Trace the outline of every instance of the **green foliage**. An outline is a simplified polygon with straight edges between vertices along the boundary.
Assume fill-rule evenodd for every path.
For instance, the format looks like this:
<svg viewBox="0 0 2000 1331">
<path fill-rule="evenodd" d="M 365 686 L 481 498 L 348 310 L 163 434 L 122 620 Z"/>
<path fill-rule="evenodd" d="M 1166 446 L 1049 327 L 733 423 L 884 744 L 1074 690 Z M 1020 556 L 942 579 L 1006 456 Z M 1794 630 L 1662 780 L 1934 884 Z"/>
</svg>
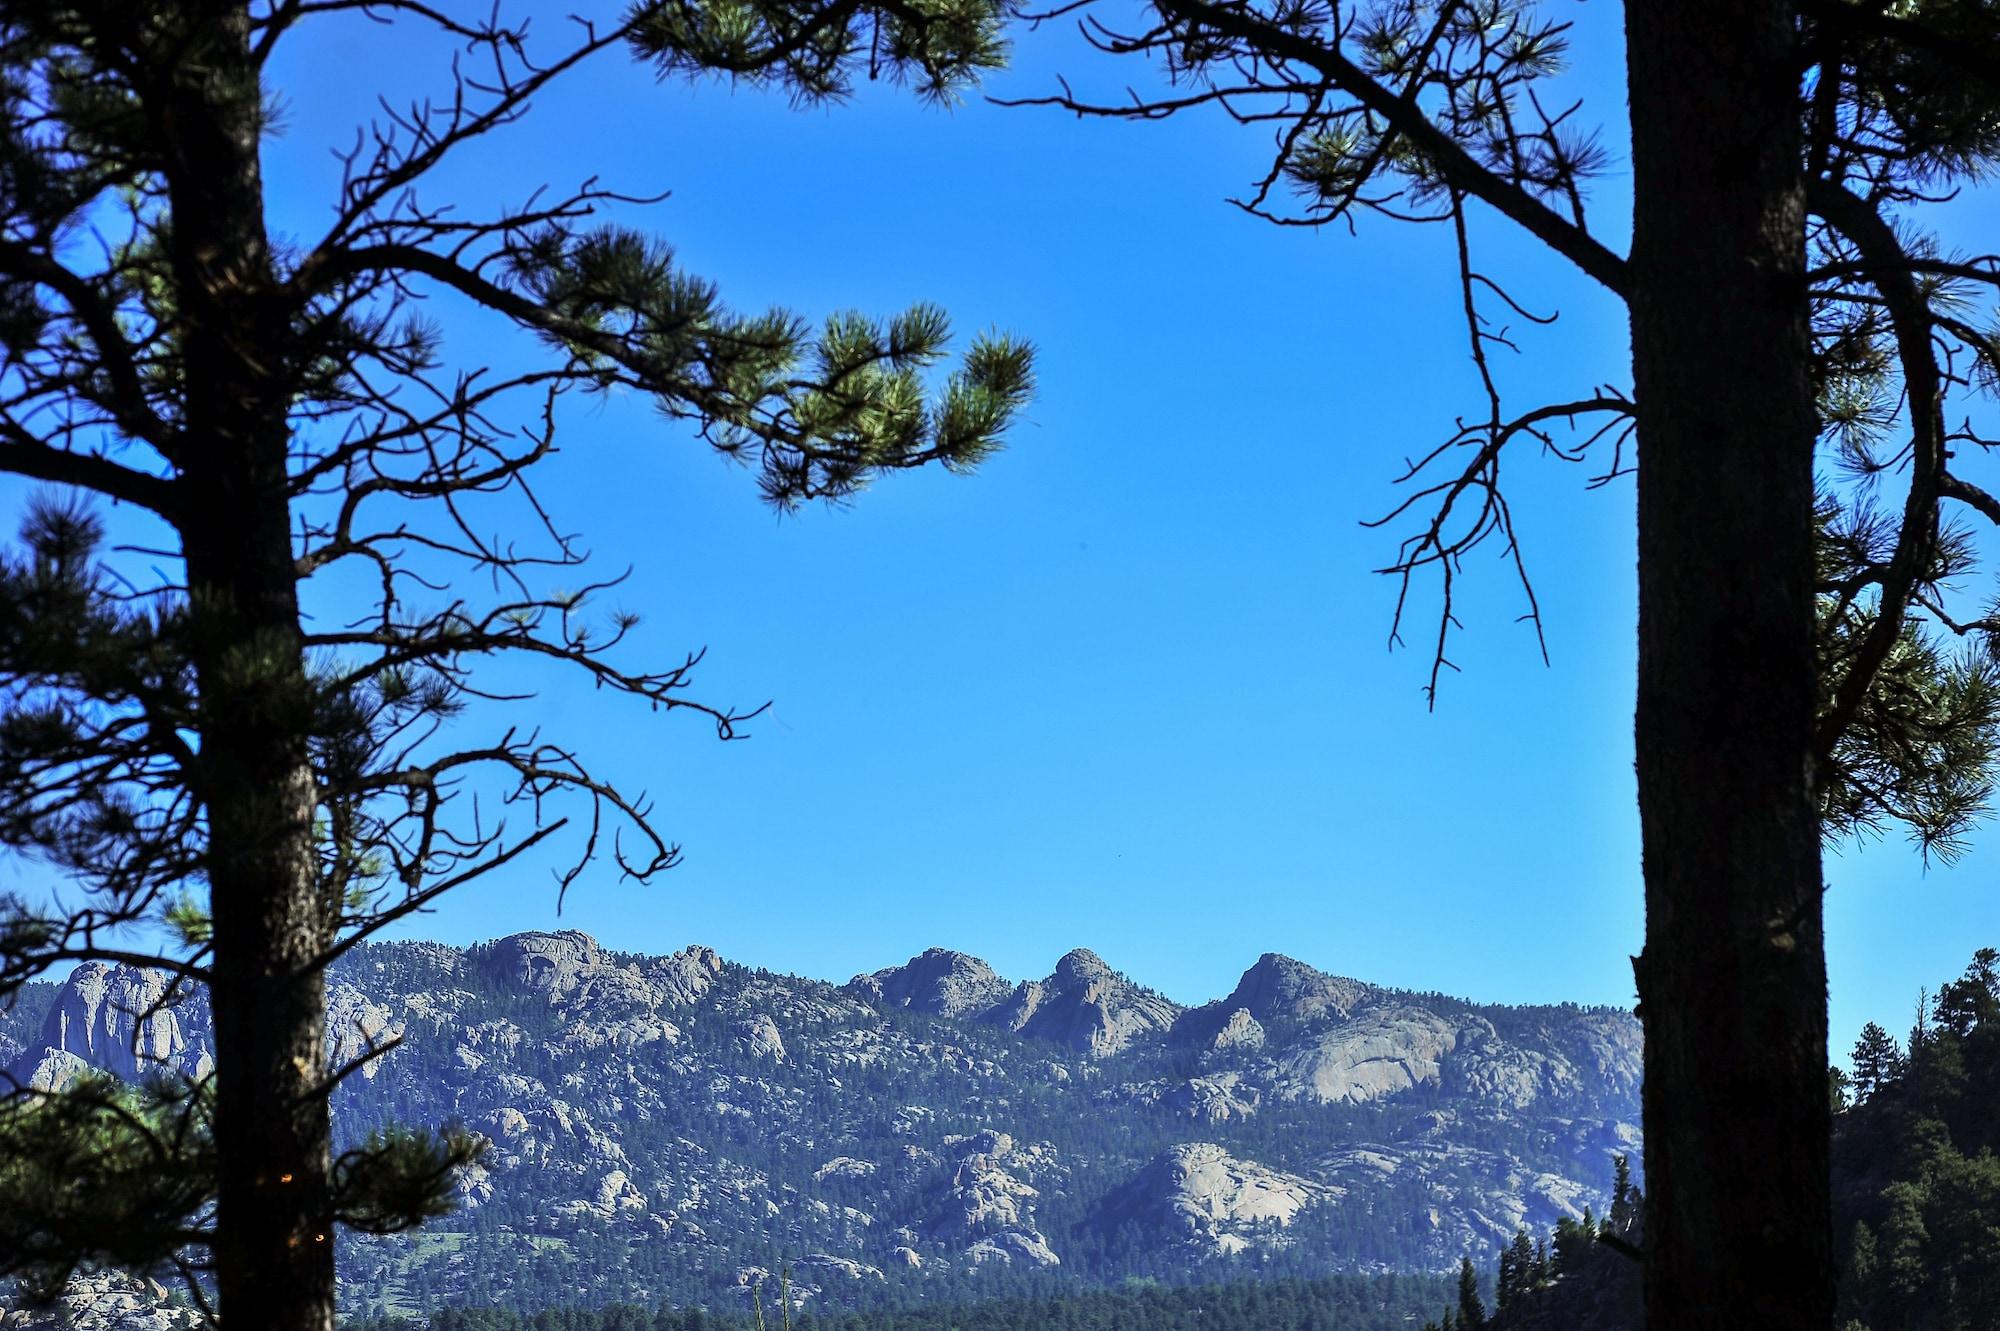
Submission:
<svg viewBox="0 0 2000 1331">
<path fill-rule="evenodd" d="M 1981 948 L 1962 975 L 1942 986 L 1922 1012 L 1905 1050 L 1874 1023 L 1865 1028 L 1853 1054 L 1857 1082 L 1869 1088 L 1837 1122 L 1835 1144 L 1837 1228 L 1845 1243 L 1842 1315 L 1870 1331 L 1977 1331 L 2000 1302 L 2000 1123 L 1991 1110 L 2000 1095 L 2000 952 Z"/>
<path fill-rule="evenodd" d="M 1480 1294 L 1478 1274 L 1470 1259 L 1462 1257 L 1458 1277 L 1458 1296 L 1457 1315 L 1458 1325 L 1466 1331 L 1479 1331 L 1487 1325 L 1486 1311 Z"/>
<path fill-rule="evenodd" d="M 997 0 L 917 0 L 893 4 L 826 3 L 822 0 L 641 0 L 630 9 L 631 44 L 636 53 L 654 62 L 663 75 L 698 77 L 718 73 L 781 86 L 802 102 L 836 101 L 851 94 L 856 73 L 906 84 L 928 100 L 950 102 L 981 74 L 1003 67 L 1008 52 L 1002 33 L 1010 8 Z"/>
<path fill-rule="evenodd" d="M 486 1138 L 454 1128 L 439 1131 L 394 1127 L 371 1131 L 361 1144 L 342 1152 L 334 1163 L 332 1183 L 334 1215 L 355 1232 L 380 1235 L 404 1232 L 452 1211 L 455 1171 L 478 1163 L 489 1145 Z"/>
<path fill-rule="evenodd" d="M 960 1303 L 935 1301 L 872 1312 L 800 1311 L 791 1323 L 799 1331 L 1171 1331 L 1406 1331 L 1420 1311 L 1443 1296 L 1447 1282 L 1433 1276 L 1338 1276 L 1316 1280 L 1260 1279 L 1178 1288 L 1147 1283 L 1027 1298 Z M 525 1312 L 509 1308 L 444 1308 L 423 1321 L 386 1317 L 347 1321 L 342 1331 L 754 1331 L 760 1315 L 753 1310 L 613 1304 L 593 1309 L 552 1306 Z"/>
<path fill-rule="evenodd" d="M 18 1277 L 32 1298 L 53 1298 L 86 1255 L 144 1272 L 167 1262 L 183 1247 L 213 1201 L 214 1165 L 207 1099 L 185 1085 L 168 1081 L 135 1089 L 103 1074 L 88 1074 L 59 1091 L 20 1089 L 0 1101 L 0 1276 Z"/>
<path fill-rule="evenodd" d="M 1821 780 L 1822 825 L 1827 838 L 1882 834 L 1890 825 L 1902 825 L 1923 852 L 1950 863 L 1963 852 L 1968 832 L 1989 813 L 1996 772 L 2000 772 L 2000 659 L 1991 640 L 1979 637 L 1950 651 L 1933 615 L 1911 610 L 1833 749 Z M 1880 611 L 1870 593 L 1892 560 L 1900 529 L 1863 503 L 1845 508 L 1824 494 L 1820 506 L 1818 646 L 1827 706 L 1833 705 L 1831 689 L 1874 633 Z M 1974 571 L 1973 544 L 1964 530 L 1945 530 L 1915 590 L 1919 604 L 1944 605 L 1949 585 Z"/>
<path fill-rule="evenodd" d="M 509 725 L 499 710 L 529 697 L 486 680 L 496 658 L 554 666 L 657 711 L 694 709 L 727 738 L 744 716 L 685 695 L 699 655 L 650 671 L 615 656 L 637 617 L 592 601 L 617 580 L 566 579 L 587 557 L 535 494 L 531 471 L 555 450 L 559 403 L 569 394 L 636 393 L 722 456 L 749 463 L 771 504 L 847 500 L 883 472 L 930 464 L 962 472 L 990 456 L 1033 392 L 1032 349 L 989 333 L 948 366 L 949 321 L 928 304 L 889 318 L 734 312 L 659 239 L 603 218 L 636 202 L 592 181 L 506 190 L 521 204 L 466 210 L 437 171 L 461 147 L 516 123 L 551 84 L 592 62 L 635 55 L 674 75 L 723 73 L 820 101 L 881 75 L 947 101 L 1002 60 L 1004 6 L 983 0 L 892 3 L 647 0 L 555 30 L 491 9 L 394 3 L 376 14 L 414 48 L 473 54 L 437 66 L 450 90 L 364 125 L 327 198 L 292 220 L 267 219 L 258 147 L 283 94 L 262 81 L 281 45 L 365 6 L 53 2 L 0 8 L 0 410 L 6 441 L 0 472 L 64 487 L 66 499 L 33 499 L 16 548 L 0 553 L 0 850 L 45 872 L 63 896 L 0 894 L 0 1002 L 68 962 L 156 963 L 184 983 L 212 978 L 239 1010 L 291 1024 L 298 1043 L 238 1039 L 217 1051 L 221 1086 L 299 1098 L 281 1112 L 309 1139 L 331 1084 L 378 1050 L 321 1075 L 291 1057 L 318 1018 L 303 989 L 346 949 L 573 827 L 564 887 L 600 856 L 644 879 L 678 858 L 645 800 L 622 793 L 538 723 Z M 129 1106 L 96 1084 L 9 1110 L 6 1130 L 25 1143 L 69 1127 L 111 1152 L 104 1175 L 78 1175 L 122 1228 L 102 1229 L 16 1191 L 49 1182 L 27 1165 L 0 1176 L 0 1210 L 25 1229 L 0 1262 L 208 1262 L 216 1217 L 188 1171 L 200 1160 L 248 1188 L 277 1171 L 253 1133 L 206 1148 L 205 1079 L 187 1073 L 177 1101 L 162 1086 Z M 478 1155 L 469 1134 L 404 1129 L 390 1113 L 343 1127 L 344 1155 L 278 1150 L 303 1202 L 290 1231 L 233 1235 L 236 1252 L 313 1254 L 329 1217 L 368 1237 L 412 1228 L 450 1208 L 452 1174 Z M 286 844 L 241 892 L 320 952 L 274 967 L 243 930 L 216 930 L 232 880 L 213 865 L 267 835 Z M 526 367 L 458 369 L 420 300 L 447 291 L 461 319 L 516 333 L 538 356 Z M 92 500 L 134 505 L 165 533 L 139 564 L 114 568 Z M 158 1188 L 140 1188 L 148 1141 L 178 1112 L 192 1155 L 158 1154 Z M 352 569 L 375 603 L 326 619 L 319 587 Z M 311 792 L 312 818 L 273 813 L 274 772 L 282 789 Z M 234 1132 L 246 1097 L 227 1092 L 215 1132 Z M 486 735 L 454 743 L 476 697 Z"/>
<path fill-rule="evenodd" d="M 1855 1097 L 1836 1119 L 1833 1162 L 1840 1263 L 1840 1331 L 1986 1331 L 2000 1302 L 2000 1124 L 1992 1111 L 2000 1096 L 2000 950 L 1978 950 L 1965 972 L 1923 1003 L 1907 1051 L 1874 1022 L 1865 1026 L 1853 1054 Z M 1622 1159 L 1611 1216 L 1594 1244 L 1577 1225 L 1558 1225 L 1551 1244 L 1553 1265 L 1539 1290 L 1508 1280 L 1520 1258 L 1503 1259 L 1501 1306 L 1492 1331 L 1568 1331 L 1586 1325 L 1597 1331 L 1627 1331 L 1638 1327 L 1638 1264 L 1614 1249 L 1636 1244 L 1637 1200 Z"/>
</svg>

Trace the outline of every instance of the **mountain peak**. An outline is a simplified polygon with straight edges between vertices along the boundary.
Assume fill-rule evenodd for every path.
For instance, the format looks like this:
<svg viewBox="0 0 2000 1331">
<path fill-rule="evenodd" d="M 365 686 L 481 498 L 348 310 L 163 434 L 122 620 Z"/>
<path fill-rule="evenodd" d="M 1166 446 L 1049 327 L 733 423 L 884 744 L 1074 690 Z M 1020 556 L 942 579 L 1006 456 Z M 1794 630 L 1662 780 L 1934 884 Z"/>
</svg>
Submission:
<svg viewBox="0 0 2000 1331">
<path fill-rule="evenodd" d="M 1090 981 L 1114 977 L 1115 973 L 1109 965 L 1090 949 L 1080 947 L 1071 950 L 1058 960 L 1051 979 Z"/>
<path fill-rule="evenodd" d="M 946 948 L 932 947 L 900 966 L 855 977 L 847 987 L 849 991 L 878 1006 L 901 1007 L 948 1018 L 983 1014 L 1005 999 L 1011 988 L 984 960 Z"/>
<path fill-rule="evenodd" d="M 1359 981 L 1331 975 L 1283 954 L 1268 951 L 1243 973 L 1234 992 L 1219 1005 L 1225 1012 L 1243 1008 L 1260 1023 L 1290 1020 L 1307 1020 L 1328 1014 L 1344 1018 L 1376 993 L 1375 987 Z"/>
<path fill-rule="evenodd" d="M 1025 982 L 981 1019 L 1031 1037 L 1052 1040 L 1071 1049 L 1097 1058 L 1116 1054 L 1142 1034 L 1167 1031 L 1182 1011 L 1181 1006 L 1117 973 L 1095 953 L 1079 947 L 1065 954 L 1047 979 Z"/>
</svg>

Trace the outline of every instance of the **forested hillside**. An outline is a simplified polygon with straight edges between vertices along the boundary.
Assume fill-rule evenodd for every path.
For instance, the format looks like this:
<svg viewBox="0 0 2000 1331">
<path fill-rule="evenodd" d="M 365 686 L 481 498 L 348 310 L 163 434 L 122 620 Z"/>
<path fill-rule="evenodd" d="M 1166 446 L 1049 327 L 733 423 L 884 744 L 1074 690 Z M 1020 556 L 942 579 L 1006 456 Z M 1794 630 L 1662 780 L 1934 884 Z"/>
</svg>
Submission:
<svg viewBox="0 0 2000 1331">
<path fill-rule="evenodd" d="M 1899 1043 L 1877 1024 L 1866 1027 L 1855 1049 L 1847 1108 L 1837 1118 L 1835 1163 L 1836 1231 L 1844 1262 L 1840 1310 L 1849 1327 L 1869 1331 L 1982 1331 L 2000 1324 L 2000 1126 L 2000 952 L 1982 948 L 1965 971 L 1920 1005 L 1908 1039 Z"/>
<path fill-rule="evenodd" d="M 1436 1276 L 1390 1276 L 1238 1281 L 1190 1288 L 1135 1282 L 1122 1287 L 1035 1298 L 825 1316 L 798 1309 L 788 1320 L 793 1331 L 1401 1331 L 1445 1293 L 1446 1282 Z M 557 1308 L 526 1315 L 506 1308 L 445 1310 L 422 1325 L 397 1318 L 347 1322 L 344 1331 L 753 1331 L 760 1325 L 774 1331 L 787 1324 L 776 1287 L 762 1291 L 769 1303 L 760 1323 L 756 1312 L 722 1313 L 620 1304 L 599 1309 Z"/>
</svg>

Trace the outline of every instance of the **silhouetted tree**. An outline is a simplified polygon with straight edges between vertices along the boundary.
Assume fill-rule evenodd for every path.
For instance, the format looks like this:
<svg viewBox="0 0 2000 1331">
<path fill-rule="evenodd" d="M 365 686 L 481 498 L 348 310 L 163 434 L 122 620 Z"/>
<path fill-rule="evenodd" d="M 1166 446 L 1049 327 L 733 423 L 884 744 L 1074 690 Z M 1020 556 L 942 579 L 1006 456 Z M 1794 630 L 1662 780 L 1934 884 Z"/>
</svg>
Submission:
<svg viewBox="0 0 2000 1331">
<path fill-rule="evenodd" d="M 481 684 L 488 662 L 547 663 L 655 711 L 686 710 L 734 736 L 745 714 L 689 695 L 695 657 L 655 670 L 622 660 L 634 616 L 602 604 L 616 580 L 582 575 L 583 550 L 536 497 L 534 471 L 556 448 L 559 406 L 575 394 L 640 393 L 716 451 L 749 464 L 765 498 L 778 506 L 849 497 L 882 472 L 932 463 L 965 469 L 993 450 L 1030 390 L 1029 350 L 1003 337 L 976 341 L 959 371 L 932 380 L 948 339 L 944 315 L 926 306 L 887 320 L 837 314 L 816 331 L 787 311 L 739 315 L 653 237 L 600 220 L 604 207 L 637 202 L 592 183 L 550 193 L 520 181 L 521 204 L 486 214 L 453 206 L 439 169 L 524 116 L 537 95 L 624 51 L 675 77 L 717 71 L 811 101 L 840 97 L 857 71 L 900 79 L 941 100 L 1001 59 L 998 0 L 763 5 L 647 0 L 540 35 L 498 13 L 398 0 L 37 0 L 0 6 L 0 471 L 58 487 L 31 504 L 18 554 L 0 565 L 0 845 L 42 861 L 63 890 L 0 902 L 0 996 L 60 963 L 99 960 L 155 967 L 173 978 L 162 1006 L 201 983 L 213 1005 L 214 1076 L 160 1091 L 32 1088 L 7 1105 L 6 1134 L 93 1143 L 59 1157 L 75 1171 L 66 1188 L 0 1198 L 28 1245 L 0 1249 L 0 1269 L 54 1284 L 83 1257 L 209 1271 L 232 1326 L 327 1331 L 333 1320 L 335 1225 L 382 1233 L 414 1225 L 446 1204 L 450 1171 L 475 1148 L 461 1135 L 390 1131 L 333 1157 L 326 1098 L 341 1076 L 383 1049 L 365 1041 L 342 1066 L 329 1065 L 323 973 L 342 952 L 456 887 L 532 852 L 574 816 L 580 834 L 561 886 L 601 855 L 639 879 L 669 868 L 678 854 L 637 794 L 618 789 L 554 734 L 503 719 L 511 682 Z M 438 48 L 443 92 L 360 132 L 321 229 L 284 239 L 267 218 L 261 147 L 279 91 L 264 82 L 273 53 L 341 22 L 393 22 L 398 41 Z M 434 294 L 517 333 L 533 360 L 514 370 L 453 369 L 418 301 Z M 110 566 L 89 498 L 137 511 L 149 550 L 140 581 Z M 374 600 L 360 615 L 312 618 L 306 603 L 359 590 Z M 474 700 L 497 729 L 458 748 L 444 740 Z"/>
<path fill-rule="evenodd" d="M 1877 1023 L 1870 1021 L 1863 1026 L 1851 1055 L 1853 1092 L 1856 1101 L 1863 1102 L 1872 1097 L 1881 1085 L 1899 1075 L 1903 1064 L 1902 1050 L 1893 1037 Z"/>
<path fill-rule="evenodd" d="M 1463 556 L 1491 539 L 1522 580 L 1527 621 L 1541 623 L 1501 481 L 1503 460 L 1524 447 L 1637 477 L 1639 636 L 1636 742 L 1648 933 L 1634 970 L 1645 1032 L 1646 1300 L 1654 1326 L 1824 1330 L 1833 1311 L 1821 837 L 1904 824 L 1927 853 L 1955 854 L 1989 799 L 2000 694 L 1986 646 L 2000 620 L 1951 594 L 1974 554 L 1960 517 L 2000 522 L 2000 498 L 1972 472 L 1982 447 L 1962 405 L 2000 383 L 2000 341 L 1977 314 L 2000 283 L 2000 262 L 1941 253 L 1921 228 L 1929 203 L 1973 180 L 2000 154 L 2000 70 L 1992 0 L 1924 0 L 1892 7 L 1841 0 L 1627 0 L 1624 9 L 1634 215 L 1630 254 L 1616 253 L 1591 225 L 1587 189 L 1608 156 L 1554 84 L 1565 60 L 1565 23 L 1520 0 L 1152 0 L 1131 23 L 1087 15 L 1085 33 L 1100 50 L 1157 61 L 1169 83 L 1099 100 L 1065 88 L 1045 101 L 1083 114 L 1151 118 L 1209 106 L 1273 134 L 1276 152 L 1240 207 L 1288 225 L 1344 225 L 1366 214 L 1434 222 L 1454 253 L 1477 396 L 1473 409 L 1408 468 L 1415 492 L 1389 516 L 1414 527 L 1389 571 L 1401 580 L 1397 630 L 1422 577 L 1438 589 L 1429 690 L 1446 670 Z M 1475 230 L 1494 221 L 1526 232 L 1625 306 L 1632 337 L 1632 381 L 1524 410 L 1506 405 L 1491 353 L 1539 314 L 1476 259 Z M 1908 489 L 1888 515 L 1868 502 L 1868 483 L 1899 472 Z"/>
</svg>

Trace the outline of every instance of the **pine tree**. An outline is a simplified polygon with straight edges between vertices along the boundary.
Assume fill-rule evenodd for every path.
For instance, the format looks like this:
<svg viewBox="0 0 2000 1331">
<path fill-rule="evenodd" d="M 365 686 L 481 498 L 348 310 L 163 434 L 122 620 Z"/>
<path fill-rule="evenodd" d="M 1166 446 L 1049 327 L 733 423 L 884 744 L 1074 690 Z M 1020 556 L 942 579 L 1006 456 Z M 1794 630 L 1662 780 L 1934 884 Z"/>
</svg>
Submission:
<svg viewBox="0 0 2000 1331">
<path fill-rule="evenodd" d="M 1524 1228 L 1517 1228 L 1515 1236 L 1501 1255 L 1500 1277 L 1496 1290 L 1496 1307 L 1504 1311 L 1522 1295 L 1541 1284 L 1542 1274 L 1534 1243 Z"/>
<path fill-rule="evenodd" d="M 1631 1239 L 1636 1232 L 1639 1214 L 1639 1195 L 1631 1180 L 1629 1156 L 1620 1153 L 1615 1160 L 1615 1173 L 1611 1205 L 1605 1225 L 1606 1231 L 1618 1238 Z"/>
<path fill-rule="evenodd" d="M 1654 1326 L 1824 1331 L 1834 1312 L 1822 838 L 1903 826 L 1927 854 L 1958 855 L 1993 790 L 2000 680 L 1989 646 L 2000 619 L 1959 603 L 1976 551 L 1962 521 L 2000 524 L 2000 497 L 1977 477 L 1971 402 L 2000 384 L 2000 344 L 1983 313 L 2000 287 L 2000 262 L 1942 254 L 1923 224 L 1938 198 L 1976 183 L 2000 155 L 2000 81 L 1990 0 L 1924 0 L 1891 6 L 1824 0 L 1626 0 L 1624 32 L 1634 206 L 1631 252 L 1619 255 L 1591 219 L 1589 185 L 1609 159 L 1567 98 L 1540 95 L 1567 58 L 1564 21 L 1520 0 L 1299 7 L 1279 0 L 1160 0 L 1128 31 L 1105 17 L 1096 46 L 1160 64 L 1162 83 L 1092 100 L 1074 77 L 1044 102 L 1085 114 L 1151 119 L 1220 103 L 1277 145 L 1241 207 L 1284 224 L 1346 226 L 1366 215 L 1432 221 L 1456 269 L 1476 400 L 1408 469 L 1414 492 L 1390 517 L 1411 527 L 1388 571 L 1400 581 L 1396 630 L 1427 583 L 1437 614 L 1425 633 L 1432 699 L 1451 662 L 1466 555 L 1490 539 L 1524 584 L 1525 620 L 1541 621 L 1501 479 L 1503 458 L 1527 448 L 1595 465 L 1595 479 L 1637 474 L 1639 655 L 1635 731 L 1648 935 L 1634 969 L 1646 1047 L 1646 1301 Z M 1482 229 L 1496 223 L 1528 235 L 1623 306 L 1632 336 L 1632 381 L 1529 408 L 1507 405 L 1492 355 L 1532 303 L 1478 258 Z M 1870 486 L 1896 472 L 1909 484 L 1896 511 L 1876 512 Z"/>
<path fill-rule="evenodd" d="M 1458 1295 L 1458 1324 L 1465 1331 L 1478 1331 L 1486 1325 L 1486 1312 L 1480 1293 L 1477 1273 L 1469 1258 L 1462 1258 L 1459 1272 Z"/>
<path fill-rule="evenodd" d="M 1900 1076 L 1904 1065 L 1902 1050 L 1892 1036 L 1877 1023 L 1870 1021 L 1864 1025 L 1851 1054 L 1851 1083 L 1855 1100 L 1864 1104 L 1883 1084 Z"/>
<path fill-rule="evenodd" d="M 635 201 L 591 181 L 550 191 L 514 181 L 520 204 L 485 213 L 453 206 L 442 169 L 521 118 L 544 92 L 626 52 L 677 78 L 711 71 L 817 102 L 840 97 L 862 71 L 946 100 L 1002 57 L 998 0 L 772 5 L 639 0 L 596 23 L 528 27 L 491 11 L 369 0 L 52 1 L 1 6 L 0 471 L 60 488 L 30 504 L 18 552 L 0 563 L 0 845 L 49 869 L 75 908 L 59 913 L 45 896 L 0 898 L 0 999 L 51 967 L 89 959 L 152 967 L 168 978 L 164 1006 L 205 985 L 213 1014 L 214 1076 L 129 1102 L 102 1085 L 9 1098 L 0 1136 L 91 1141 L 63 1188 L 0 1197 L 7 1224 L 37 1241 L 0 1246 L 0 1271 L 53 1285 L 82 1259 L 212 1270 L 222 1316 L 245 1330 L 330 1331 L 336 1227 L 391 1233 L 439 1212 L 477 1143 L 460 1132 L 388 1131 L 333 1157 L 328 1110 L 331 1086 L 383 1046 L 330 1065 L 323 973 L 344 951 L 479 875 L 554 851 L 565 822 L 576 828 L 560 889 L 599 860 L 641 880 L 672 866 L 678 851 L 646 806 L 533 720 L 453 743 L 475 698 L 484 725 L 508 705 L 484 679 L 495 662 L 539 663 L 652 712 L 683 712 L 734 736 L 747 716 L 690 695 L 696 657 L 654 668 L 625 658 L 633 623 L 536 492 L 536 468 L 554 452 L 566 400 L 638 394 L 722 455 L 748 464 L 765 499 L 780 507 L 849 497 L 883 473 L 931 463 L 965 470 L 996 448 L 1031 389 L 1028 348 L 988 336 L 942 376 L 948 322 L 928 305 L 888 319 L 839 314 L 816 330 L 789 312 L 737 313 L 657 239 L 605 218 Z M 365 14 L 417 49 L 434 40 L 469 54 L 437 69 L 445 93 L 362 129 L 324 215 L 269 217 L 261 149 L 282 93 L 264 80 L 272 55 Z M 421 301 L 442 293 L 540 358 L 520 370 L 454 369 Z M 139 566 L 120 569 L 89 499 L 139 512 L 159 535 Z M 310 613 L 328 581 L 378 589 L 371 612 L 328 620 Z"/>
</svg>

